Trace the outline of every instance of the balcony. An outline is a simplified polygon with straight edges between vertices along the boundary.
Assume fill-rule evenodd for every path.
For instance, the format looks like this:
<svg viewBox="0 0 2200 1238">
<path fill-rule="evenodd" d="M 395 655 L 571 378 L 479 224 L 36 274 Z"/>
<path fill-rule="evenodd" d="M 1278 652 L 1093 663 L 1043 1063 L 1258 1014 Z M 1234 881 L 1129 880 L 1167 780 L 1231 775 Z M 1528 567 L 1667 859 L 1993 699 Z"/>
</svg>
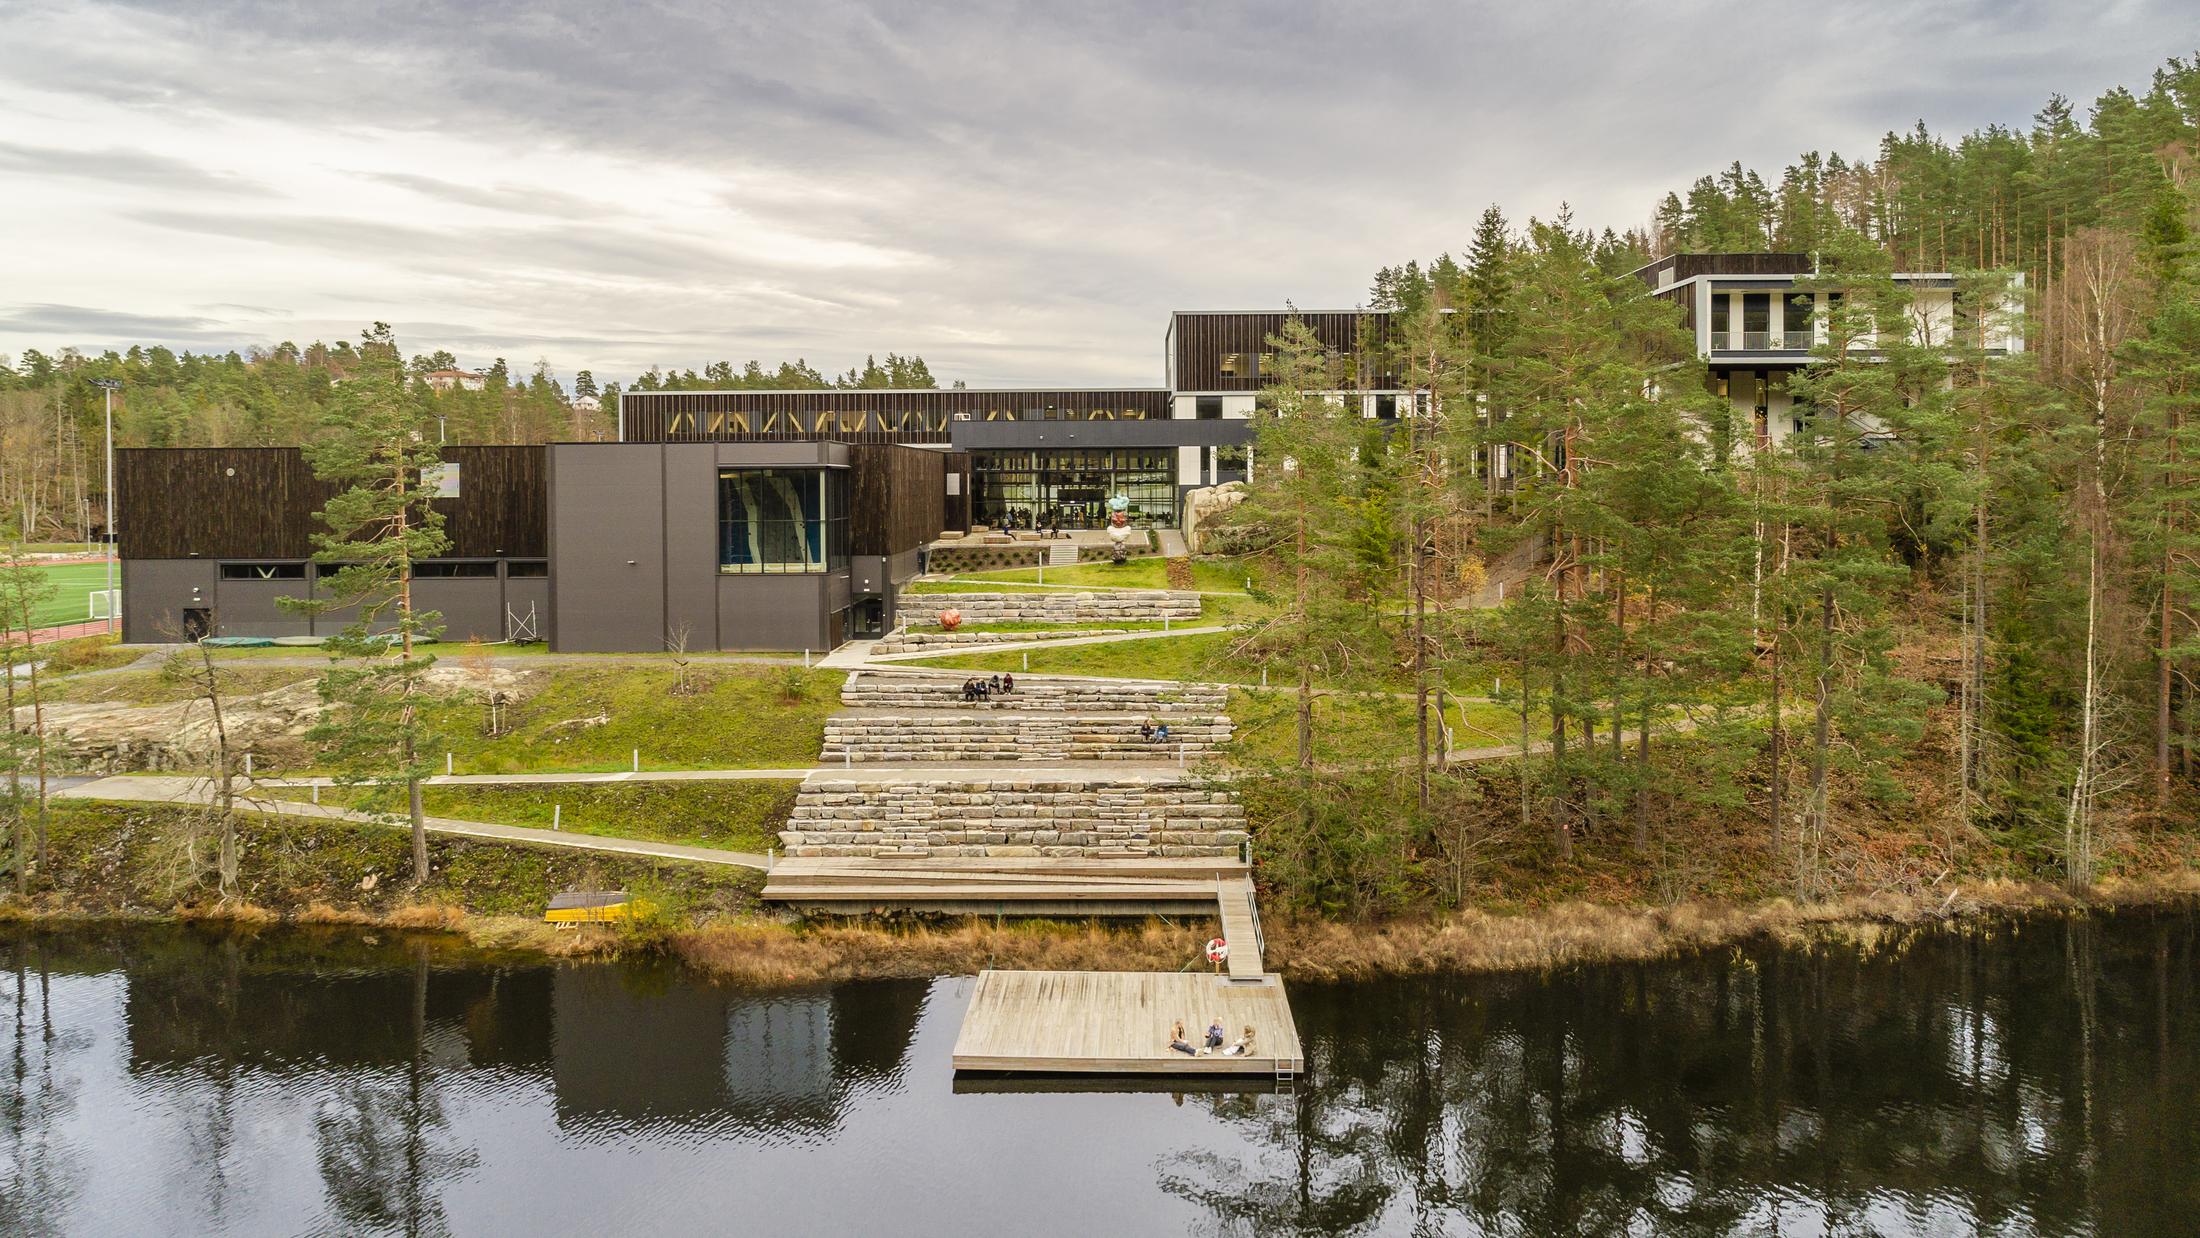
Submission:
<svg viewBox="0 0 2200 1238">
<path fill-rule="evenodd" d="M 1710 347 L 1713 352 L 1724 351 L 1764 352 L 1777 351 L 1808 351 L 1815 343 L 1811 329 L 1783 332 L 1761 331 L 1714 331 L 1710 333 Z"/>
</svg>

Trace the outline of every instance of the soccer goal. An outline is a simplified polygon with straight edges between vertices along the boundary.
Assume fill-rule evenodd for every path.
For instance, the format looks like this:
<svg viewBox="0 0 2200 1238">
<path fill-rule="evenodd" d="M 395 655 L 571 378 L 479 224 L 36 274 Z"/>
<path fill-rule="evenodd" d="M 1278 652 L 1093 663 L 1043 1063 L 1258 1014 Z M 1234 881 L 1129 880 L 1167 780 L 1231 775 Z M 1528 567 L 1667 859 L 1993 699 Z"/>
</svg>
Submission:
<svg viewBox="0 0 2200 1238">
<path fill-rule="evenodd" d="M 110 590 L 103 589 L 90 591 L 88 595 L 88 619 L 93 620 L 106 620 L 112 618 L 117 612 L 119 607 L 120 589 Z"/>
</svg>

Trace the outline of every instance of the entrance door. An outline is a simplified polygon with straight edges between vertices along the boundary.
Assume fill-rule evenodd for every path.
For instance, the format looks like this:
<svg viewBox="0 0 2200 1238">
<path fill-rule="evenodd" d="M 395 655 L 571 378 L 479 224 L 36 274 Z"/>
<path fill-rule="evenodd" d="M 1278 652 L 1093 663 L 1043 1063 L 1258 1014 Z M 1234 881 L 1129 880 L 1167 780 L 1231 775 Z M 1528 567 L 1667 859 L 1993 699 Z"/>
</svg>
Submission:
<svg viewBox="0 0 2200 1238">
<path fill-rule="evenodd" d="M 885 634 L 885 606 L 883 598 L 869 598 L 857 601 L 852 608 L 853 617 L 853 639 L 878 639 Z"/>
</svg>

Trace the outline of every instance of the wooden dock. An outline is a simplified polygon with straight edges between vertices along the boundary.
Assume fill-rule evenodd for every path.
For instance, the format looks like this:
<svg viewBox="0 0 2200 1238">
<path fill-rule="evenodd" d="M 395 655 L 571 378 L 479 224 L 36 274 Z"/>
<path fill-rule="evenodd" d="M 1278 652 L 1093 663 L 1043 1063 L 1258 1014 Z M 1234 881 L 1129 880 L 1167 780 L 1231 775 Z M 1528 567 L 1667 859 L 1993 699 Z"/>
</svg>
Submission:
<svg viewBox="0 0 2200 1238">
<path fill-rule="evenodd" d="M 1280 978 L 1266 975 L 1248 982 L 1202 972 L 1160 973 L 990 971 L 981 972 L 953 1052 L 953 1066 L 957 1071 L 1153 1075 L 1245 1075 L 1287 1079 L 1304 1071 L 1303 1053 Z M 1170 1026 L 1181 1020 L 1195 1044 L 1208 1024 L 1219 1017 L 1232 1042 L 1248 1026 L 1255 1028 L 1255 1053 L 1244 1057 L 1188 1056 L 1168 1048 Z"/>
<path fill-rule="evenodd" d="M 777 860 L 768 873 L 762 897 L 809 911 L 855 915 L 914 910 L 948 914 L 1009 915 L 1099 915 L 1212 914 L 1223 889 L 1241 883 L 1251 892 L 1244 865 L 1236 859 L 1000 857 L 790 857 Z"/>
</svg>

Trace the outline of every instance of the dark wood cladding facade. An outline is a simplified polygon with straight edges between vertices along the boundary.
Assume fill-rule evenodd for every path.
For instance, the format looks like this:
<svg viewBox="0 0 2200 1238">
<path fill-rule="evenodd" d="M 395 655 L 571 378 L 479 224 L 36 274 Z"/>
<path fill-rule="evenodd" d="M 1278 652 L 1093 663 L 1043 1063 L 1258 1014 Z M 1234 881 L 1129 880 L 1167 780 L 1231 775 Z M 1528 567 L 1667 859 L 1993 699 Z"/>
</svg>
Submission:
<svg viewBox="0 0 2200 1238">
<path fill-rule="evenodd" d="M 852 555 L 893 555 L 914 550 L 939 536 L 941 508 L 949 452 L 888 444 L 859 444 L 849 447 L 848 513 Z"/>
<path fill-rule="evenodd" d="M 1159 388 L 1097 390 L 882 390 L 625 392 L 620 399 L 623 438 L 630 442 L 838 441 L 853 444 L 911 443 L 945 444 L 951 441 L 951 424 L 959 417 L 982 421 L 1161 419 L 1169 416 L 1170 392 Z"/>
<path fill-rule="evenodd" d="M 298 448 L 159 448 L 116 451 L 119 557 L 130 559 L 305 559 L 313 553 L 311 535 L 323 528 L 317 516 L 336 486 L 317 477 Z M 445 447 L 443 457 L 460 467 L 460 496 L 435 501 L 452 544 L 446 555 L 455 558 L 539 558 L 547 555 L 547 500 L 544 449 L 534 446 Z"/>
<path fill-rule="evenodd" d="M 1325 348 L 1340 356 L 1354 359 L 1357 371 L 1353 381 L 1361 389 L 1380 389 L 1396 385 L 1392 377 L 1373 371 L 1359 359 L 1363 346 L 1371 342 L 1379 349 L 1388 344 L 1390 315 L 1381 311 L 1289 312 L 1179 312 L 1172 316 L 1169 345 L 1174 388 L 1182 392 L 1256 392 L 1265 384 L 1260 369 L 1262 355 L 1270 352 L 1269 338 L 1279 334 L 1293 316 L 1305 322 Z M 1224 373 L 1226 358 L 1236 358 L 1236 373 Z"/>
<path fill-rule="evenodd" d="M 1653 289 L 1703 275 L 1803 275 L 1811 273 L 1813 266 L 1808 253 L 1736 253 L 1732 254 L 1673 254 L 1639 269 L 1634 273 Z M 1669 269 L 1672 274 L 1669 280 L 1663 276 Z"/>
</svg>

